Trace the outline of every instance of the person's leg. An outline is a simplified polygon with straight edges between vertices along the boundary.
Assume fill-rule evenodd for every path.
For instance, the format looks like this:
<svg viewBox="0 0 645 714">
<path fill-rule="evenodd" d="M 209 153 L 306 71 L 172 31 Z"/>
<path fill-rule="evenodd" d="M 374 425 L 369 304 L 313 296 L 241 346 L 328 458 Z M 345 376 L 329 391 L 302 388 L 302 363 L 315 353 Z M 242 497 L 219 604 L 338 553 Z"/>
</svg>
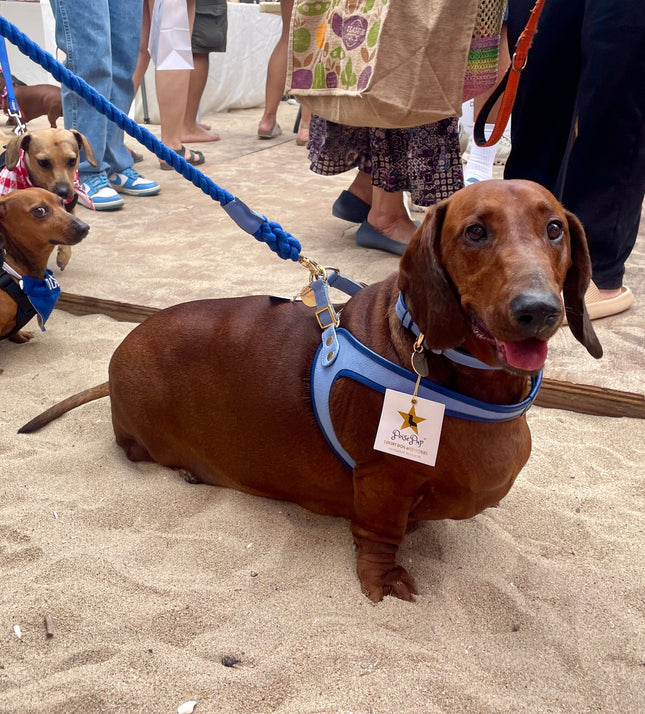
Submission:
<svg viewBox="0 0 645 714">
<path fill-rule="evenodd" d="M 65 65 L 73 73 L 83 79 L 109 101 L 112 93 L 112 57 L 109 0 L 50 0 L 56 24 L 56 44 L 66 55 Z M 78 169 L 82 190 L 78 194 L 81 205 L 98 210 L 113 210 L 123 208 L 123 200 L 114 189 L 110 187 L 107 175 L 111 168 L 111 157 L 108 147 L 110 122 L 107 117 L 82 99 L 74 92 L 63 86 L 61 90 L 65 127 L 76 129 L 84 135 L 92 146 L 98 166 L 92 166 L 82 153 Z"/>
<path fill-rule="evenodd" d="M 191 72 L 181 138 L 182 142 L 203 142 L 216 141 L 220 139 L 220 135 L 206 129 L 197 121 L 200 104 L 203 92 L 206 86 L 209 70 L 209 53 L 193 53 L 194 70 Z"/>
<path fill-rule="evenodd" d="M 267 136 L 273 132 L 277 122 L 277 111 L 284 92 L 286 77 L 287 59 L 290 21 L 293 5 L 293 0 L 281 0 L 280 7 L 282 19 L 282 28 L 281 35 L 271 55 L 268 63 L 265 96 L 265 106 L 263 115 L 258 126 L 258 132 Z"/>
<path fill-rule="evenodd" d="M 410 217 L 404 203 L 403 191 L 396 191 L 390 192 L 373 185 L 371 205 L 367 220 L 368 224 L 380 233 L 397 242 L 407 244 L 414 233 L 417 227 Z"/>
<path fill-rule="evenodd" d="M 137 63 L 143 12 L 141 0 L 109 0 L 110 18 L 109 34 L 111 38 L 112 60 L 112 84 L 109 99 L 114 106 L 127 114 L 130 109 L 134 96 L 133 74 Z M 124 133 L 115 122 L 109 121 L 107 127 L 105 160 L 109 167 L 106 171 L 110 190 L 129 195 L 142 196 L 149 196 L 158 194 L 162 188 L 156 182 L 146 179 L 133 169 L 133 156 L 124 144 Z"/>
<path fill-rule="evenodd" d="M 110 16 L 110 30 L 112 57 L 112 85 L 108 99 L 125 114 L 129 112 L 134 96 L 133 75 L 136 67 L 138 56 L 137 49 L 140 43 L 142 15 L 142 0 L 109 0 Z M 120 172 L 132 166 L 133 160 L 124 143 L 124 132 L 114 122 L 108 121 L 105 158 L 109 166 L 108 173 Z"/>
<path fill-rule="evenodd" d="M 369 206 L 371 206 L 372 200 L 372 186 L 371 175 L 363 170 L 359 169 L 354 179 L 347 190 Z"/>
<path fill-rule="evenodd" d="M 56 24 L 56 44 L 66 54 L 65 67 L 83 79 L 103 96 L 109 98 L 111 94 L 112 80 L 112 58 L 109 28 L 109 0 L 50 0 Z M 83 156 L 79 167 L 79 175 L 81 183 L 106 171 L 110 167 L 105 159 L 108 119 L 64 85 L 61 89 L 65 127 L 77 129 L 86 136 L 92 146 L 98 165 L 93 168 Z"/>
<path fill-rule="evenodd" d="M 580 67 L 580 33 L 585 0 L 549 0 L 544 6 L 529 55 L 527 64 L 521 75 L 511 121 L 511 151 L 506 163 L 504 177 L 535 180 L 560 197 L 558 180 L 571 135 Z M 509 47 L 512 54 L 535 0 L 510 0 L 507 26 Z"/>
<path fill-rule="evenodd" d="M 150 62 L 151 58 L 148 49 L 150 32 L 151 18 L 151 9 L 148 0 L 143 0 L 141 34 L 137 64 L 133 76 L 133 86 L 134 94 L 136 95 L 140 87 Z"/>
<path fill-rule="evenodd" d="M 459 146 L 458 123 L 456 117 L 437 122 L 404 129 L 369 129 L 368 153 L 371 162 L 370 175 L 372 186 L 372 199 L 367 219 L 358 229 L 356 237 L 358 245 L 401 253 L 418 227 L 410 217 L 404 203 L 402 191 L 410 191 L 413 202 L 428 207 L 448 197 L 463 186 L 463 176 Z M 371 229 L 382 235 L 383 239 L 379 239 Z"/>
<path fill-rule="evenodd" d="M 299 145 L 306 145 L 308 141 L 309 137 L 310 124 L 312 112 L 309 108 L 302 104 L 300 106 L 300 121 L 298 133 L 296 139 L 296 143 Z"/>
<path fill-rule="evenodd" d="M 365 231 L 367 226 L 391 240 L 406 245 L 416 229 L 416 225 L 410 217 L 404 202 L 403 191 L 411 189 L 417 178 L 416 162 L 419 158 L 423 164 L 426 154 L 420 155 L 419 151 L 426 151 L 419 146 L 426 143 L 423 126 L 405 129 L 369 129 L 366 151 L 371 161 L 370 179 L 372 184 L 372 194 L 368 216 L 357 232 L 357 238 L 360 245 L 360 233 Z M 435 170 L 430 160 L 428 169 Z"/>
<path fill-rule="evenodd" d="M 155 75 L 156 92 L 160 115 L 161 129 L 161 141 L 168 147 L 176 151 L 182 148 L 182 130 L 188 94 L 191 70 L 156 70 Z M 187 0 L 189 27 L 191 30 L 195 13 L 195 0 Z M 189 150 L 186 150 L 184 158 L 190 158 Z"/>
<path fill-rule="evenodd" d="M 210 66 L 210 53 L 215 52 L 221 53 L 226 51 L 227 43 L 228 21 L 227 6 L 226 0 L 196 0 L 196 7 L 191 40 L 194 69 L 189 82 L 188 95 L 182 133 L 182 141 L 187 142 L 215 141 L 221 138 L 216 132 L 209 131 L 211 127 L 198 121 L 201 100 L 208 81 Z"/>
<path fill-rule="evenodd" d="M 563 196 L 564 205 L 580 218 L 586 230 L 593 267 L 593 280 L 604 298 L 618 296 L 622 284 L 625 262 L 636 242 L 645 188 L 645 94 L 643 90 L 645 86 L 645 4 L 640 0 L 612 0 L 602 3 L 588 1 L 583 26 L 583 67 L 578 96 L 578 133 L 569 158 Z"/>
</svg>

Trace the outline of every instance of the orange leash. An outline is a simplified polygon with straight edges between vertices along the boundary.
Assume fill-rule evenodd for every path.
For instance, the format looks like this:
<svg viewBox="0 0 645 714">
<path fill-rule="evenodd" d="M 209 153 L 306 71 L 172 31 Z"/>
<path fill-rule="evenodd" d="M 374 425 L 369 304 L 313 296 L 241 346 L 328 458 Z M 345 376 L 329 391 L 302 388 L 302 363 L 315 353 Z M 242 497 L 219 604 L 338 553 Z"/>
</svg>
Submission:
<svg viewBox="0 0 645 714">
<path fill-rule="evenodd" d="M 537 0 L 532 10 L 526 25 L 518 40 L 511 64 L 505 76 L 495 88 L 477 116 L 474 126 L 473 137 L 477 146 L 484 147 L 493 146 L 499 141 L 510 118 L 516 95 L 521 73 L 526 66 L 530 47 L 537 29 L 538 22 L 545 0 Z M 485 131 L 486 120 L 501 94 L 502 99 L 495 125 L 490 137 L 486 140 Z"/>
</svg>

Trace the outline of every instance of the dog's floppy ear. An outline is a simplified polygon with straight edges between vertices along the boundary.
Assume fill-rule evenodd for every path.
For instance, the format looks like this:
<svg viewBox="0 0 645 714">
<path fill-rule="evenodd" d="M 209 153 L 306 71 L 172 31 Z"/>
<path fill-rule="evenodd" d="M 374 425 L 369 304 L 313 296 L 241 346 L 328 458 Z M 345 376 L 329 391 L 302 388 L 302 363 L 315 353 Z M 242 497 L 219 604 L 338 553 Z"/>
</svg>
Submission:
<svg viewBox="0 0 645 714">
<path fill-rule="evenodd" d="M 467 335 L 468 323 L 462 311 L 456 289 L 443 267 L 441 259 L 441 233 L 449 199 L 429 210 L 423 223 L 413 236 L 400 261 L 398 284 L 412 318 L 424 334 L 426 345 L 431 349 L 444 349 L 456 347 L 462 343 Z"/>
<path fill-rule="evenodd" d="M 17 166 L 20 156 L 21 149 L 28 150 L 31 137 L 28 132 L 25 134 L 11 138 L 6 146 L 5 163 L 7 169 L 12 170 Z"/>
<path fill-rule="evenodd" d="M 81 148 L 85 155 L 86 160 L 93 166 L 96 167 L 97 163 L 92 147 L 88 139 L 82 134 L 77 130 L 73 129 L 71 130 L 74 135 L 80 150 Z"/>
<path fill-rule="evenodd" d="M 563 290 L 563 294 L 567 320 L 573 335 L 588 351 L 594 358 L 602 358 L 603 350 L 594 330 L 586 308 L 584 299 L 591 277 L 591 264 L 586 237 L 582 224 L 574 214 L 565 211 L 569 229 L 571 249 L 571 258 L 572 264 L 566 276 Z"/>
</svg>

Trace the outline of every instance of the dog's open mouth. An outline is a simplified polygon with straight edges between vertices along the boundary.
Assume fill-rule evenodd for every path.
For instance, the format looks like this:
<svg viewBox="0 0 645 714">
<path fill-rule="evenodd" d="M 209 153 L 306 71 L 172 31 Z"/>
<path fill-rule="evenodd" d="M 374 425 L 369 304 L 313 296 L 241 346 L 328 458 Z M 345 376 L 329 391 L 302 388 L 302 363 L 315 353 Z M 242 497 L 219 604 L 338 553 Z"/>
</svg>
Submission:
<svg viewBox="0 0 645 714">
<path fill-rule="evenodd" d="M 546 341 L 535 338 L 527 338 L 527 339 L 516 341 L 495 341 L 500 361 L 516 369 L 529 372 L 533 372 L 537 371 L 543 367 L 545 363 L 548 350 L 548 346 Z"/>
<path fill-rule="evenodd" d="M 547 341 L 533 337 L 517 340 L 500 340 L 491 335 L 478 318 L 473 317 L 473 331 L 480 338 L 495 346 L 498 360 L 502 365 L 525 372 L 536 372 L 543 368 L 547 357 L 548 349 Z"/>
</svg>

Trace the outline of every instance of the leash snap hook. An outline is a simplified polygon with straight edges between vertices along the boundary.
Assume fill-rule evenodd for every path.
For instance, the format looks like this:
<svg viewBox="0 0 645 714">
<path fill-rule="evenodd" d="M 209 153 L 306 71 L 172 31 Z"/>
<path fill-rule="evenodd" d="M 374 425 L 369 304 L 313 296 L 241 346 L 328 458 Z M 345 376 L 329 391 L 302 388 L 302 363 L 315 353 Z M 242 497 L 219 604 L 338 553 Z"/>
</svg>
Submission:
<svg viewBox="0 0 645 714">
<path fill-rule="evenodd" d="M 27 126 L 21 121 L 20 113 L 15 113 L 9 110 L 8 115 L 10 117 L 14 117 L 16 121 L 16 125 L 13 131 L 17 136 L 21 136 L 27 132 Z"/>
<path fill-rule="evenodd" d="M 310 282 L 313 283 L 316 279 L 321 279 L 326 282 L 327 280 L 327 272 L 324 267 L 312 259 L 310 259 L 305 256 L 301 256 L 298 261 L 302 265 L 308 269 L 310 273 Z"/>
</svg>

